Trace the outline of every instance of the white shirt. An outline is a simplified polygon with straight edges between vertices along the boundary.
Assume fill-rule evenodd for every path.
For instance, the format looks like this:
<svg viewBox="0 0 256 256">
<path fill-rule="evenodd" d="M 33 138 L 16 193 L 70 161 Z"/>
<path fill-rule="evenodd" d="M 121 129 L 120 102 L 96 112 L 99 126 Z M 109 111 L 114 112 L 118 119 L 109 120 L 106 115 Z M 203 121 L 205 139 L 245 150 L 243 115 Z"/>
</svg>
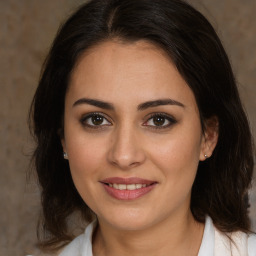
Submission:
<svg viewBox="0 0 256 256">
<path fill-rule="evenodd" d="M 217 230 L 214 226 L 210 217 L 207 217 L 206 220 L 203 237 L 198 256 L 231 256 L 231 250 L 232 252 L 232 256 L 256 256 L 256 235 L 248 235 L 242 232 L 235 232 L 230 235 L 237 246 L 232 245 L 227 237 L 222 233 Z M 59 256 L 93 256 L 92 251 L 92 236 L 93 232 L 96 222 L 93 222 L 87 226 L 84 233 L 74 239 L 71 243 L 66 246 Z"/>
</svg>

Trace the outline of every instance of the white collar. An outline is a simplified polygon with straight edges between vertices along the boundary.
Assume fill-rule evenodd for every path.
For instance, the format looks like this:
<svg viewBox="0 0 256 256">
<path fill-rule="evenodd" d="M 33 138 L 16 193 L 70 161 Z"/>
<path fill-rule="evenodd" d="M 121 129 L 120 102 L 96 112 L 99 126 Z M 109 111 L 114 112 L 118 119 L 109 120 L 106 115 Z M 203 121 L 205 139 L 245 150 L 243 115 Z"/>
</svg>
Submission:
<svg viewBox="0 0 256 256">
<path fill-rule="evenodd" d="M 214 256 L 215 237 L 215 230 L 211 219 L 208 215 L 206 218 L 204 232 L 203 237 L 198 255 L 199 256 Z"/>
<path fill-rule="evenodd" d="M 82 252 L 81 256 L 93 256 L 92 251 L 92 237 L 95 226 L 96 228 L 97 222 L 96 220 L 91 223 L 87 227 L 84 234 L 84 240 Z"/>
<path fill-rule="evenodd" d="M 90 223 L 85 230 L 84 234 L 83 234 L 79 236 L 75 239 L 66 247 L 64 249 L 60 255 L 58 256 L 93 256 L 92 251 L 92 239 L 93 231 L 96 226 L 97 222 L 95 221 L 91 223 Z M 214 256 L 214 242 L 215 244 L 214 237 L 214 227 L 212 221 L 210 217 L 206 217 L 206 219 L 203 237 L 198 256 Z"/>
</svg>

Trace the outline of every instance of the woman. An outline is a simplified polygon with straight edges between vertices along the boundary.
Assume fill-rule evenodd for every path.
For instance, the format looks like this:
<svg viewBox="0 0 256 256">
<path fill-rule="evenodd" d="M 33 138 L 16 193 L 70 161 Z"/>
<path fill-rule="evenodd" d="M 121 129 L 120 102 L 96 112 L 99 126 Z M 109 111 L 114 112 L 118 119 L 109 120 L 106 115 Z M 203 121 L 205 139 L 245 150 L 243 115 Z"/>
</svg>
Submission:
<svg viewBox="0 0 256 256">
<path fill-rule="evenodd" d="M 247 210 L 248 206 L 247 193 L 251 183 L 253 167 L 253 145 L 247 119 L 241 104 L 231 67 L 220 41 L 211 25 L 204 17 L 185 2 L 178 0 L 93 0 L 83 6 L 67 20 L 57 35 L 50 52 L 32 105 L 31 117 L 34 124 L 33 129 L 37 144 L 34 156 L 36 170 L 42 190 L 43 228 L 47 234 L 40 243 L 42 249 L 60 249 L 60 255 L 204 255 L 256 255 L 256 236 L 251 233 Z M 84 221 L 90 222 L 84 233 L 73 240 L 68 220 L 73 212 L 81 212 Z"/>
</svg>

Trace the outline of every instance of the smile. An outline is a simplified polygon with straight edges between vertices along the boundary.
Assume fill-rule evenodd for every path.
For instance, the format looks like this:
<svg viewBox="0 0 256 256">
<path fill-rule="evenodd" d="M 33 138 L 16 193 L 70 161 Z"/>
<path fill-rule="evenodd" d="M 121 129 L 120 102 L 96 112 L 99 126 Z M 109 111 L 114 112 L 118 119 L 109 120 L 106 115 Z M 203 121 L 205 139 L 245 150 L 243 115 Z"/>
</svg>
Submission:
<svg viewBox="0 0 256 256">
<path fill-rule="evenodd" d="M 108 186 L 111 187 L 112 187 L 119 190 L 132 190 L 141 189 L 143 186 L 143 188 L 147 186 L 148 186 L 150 185 L 142 184 L 127 184 L 129 185 L 123 184 L 115 184 L 115 183 L 113 184 L 109 183 Z"/>
<path fill-rule="evenodd" d="M 137 178 L 124 178 L 115 177 L 111 178 L 108 178 L 104 180 L 100 181 L 108 195 L 109 195 L 114 198 L 120 200 L 134 200 L 143 196 L 152 191 L 155 186 L 158 183 L 154 181 Z"/>
</svg>

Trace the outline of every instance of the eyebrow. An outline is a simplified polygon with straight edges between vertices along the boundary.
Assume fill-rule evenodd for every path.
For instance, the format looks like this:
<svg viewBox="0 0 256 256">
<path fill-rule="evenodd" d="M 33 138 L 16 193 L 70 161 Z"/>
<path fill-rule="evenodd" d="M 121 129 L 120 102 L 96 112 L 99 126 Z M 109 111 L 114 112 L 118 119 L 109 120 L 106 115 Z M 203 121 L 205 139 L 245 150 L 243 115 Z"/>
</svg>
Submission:
<svg viewBox="0 0 256 256">
<path fill-rule="evenodd" d="M 174 105 L 179 106 L 184 108 L 185 106 L 181 102 L 171 99 L 158 99 L 156 100 L 148 101 L 140 104 L 138 105 L 137 110 L 142 111 L 152 107 L 162 106 L 163 105 Z M 114 110 L 114 108 L 113 104 L 99 100 L 96 99 L 82 98 L 78 100 L 73 104 L 73 107 L 84 104 L 86 104 L 98 107 L 103 109 L 110 110 Z"/>
<path fill-rule="evenodd" d="M 151 107 L 155 107 L 165 105 L 174 105 L 182 107 L 186 107 L 182 103 L 172 99 L 157 99 L 159 100 L 148 101 L 139 105 L 137 109 L 141 111 Z"/>
<path fill-rule="evenodd" d="M 76 105 L 87 104 L 92 105 L 100 108 L 110 110 L 114 110 L 114 108 L 113 104 L 105 102 L 100 100 L 86 98 L 82 98 L 78 100 L 73 104 L 73 107 L 78 106 Z"/>
</svg>

